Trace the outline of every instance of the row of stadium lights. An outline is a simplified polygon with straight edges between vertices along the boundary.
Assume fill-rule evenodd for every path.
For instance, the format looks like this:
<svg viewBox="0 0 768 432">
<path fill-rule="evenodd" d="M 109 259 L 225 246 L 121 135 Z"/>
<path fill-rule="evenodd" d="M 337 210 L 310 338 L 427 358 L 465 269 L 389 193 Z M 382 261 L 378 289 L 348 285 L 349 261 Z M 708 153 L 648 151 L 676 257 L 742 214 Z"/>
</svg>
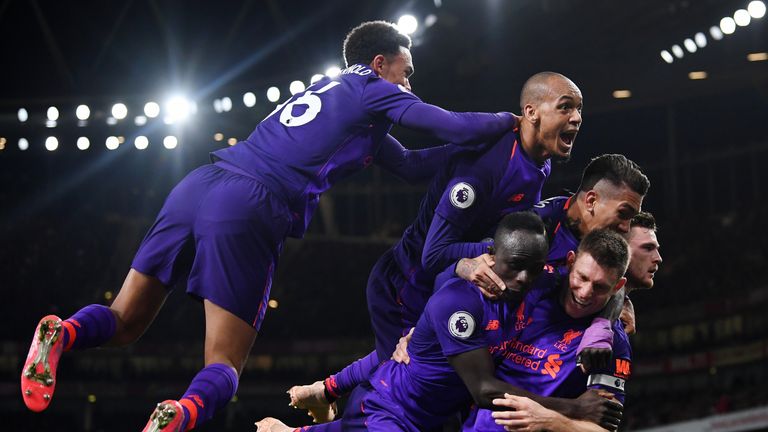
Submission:
<svg viewBox="0 0 768 432">
<path fill-rule="evenodd" d="M 709 30 L 710 35 L 713 39 L 718 41 L 723 39 L 725 35 L 729 35 L 734 33 L 738 27 L 747 27 L 753 19 L 760 19 L 766 14 L 766 6 L 764 2 L 760 0 L 753 0 L 748 5 L 746 9 L 740 9 L 736 11 L 732 17 L 725 17 L 720 20 L 719 26 L 712 26 Z M 687 38 L 683 41 L 683 45 L 687 51 L 691 54 L 707 46 L 707 36 L 702 32 L 698 32 L 691 38 Z M 670 64 L 674 62 L 675 58 L 680 59 L 684 58 L 685 52 L 679 44 L 674 44 L 669 50 L 665 49 L 660 52 L 660 56 L 666 63 Z M 750 57 L 750 61 L 754 61 Z"/>
<path fill-rule="evenodd" d="M 181 96 L 173 96 L 165 105 L 163 122 L 169 125 L 182 122 L 197 112 L 197 104 Z M 134 117 L 135 126 L 144 126 L 151 119 L 157 118 L 161 113 L 161 107 L 157 102 L 151 101 L 144 105 L 143 114 Z M 116 103 L 112 107 L 106 121 L 107 125 L 115 125 L 128 116 L 128 107 L 123 103 Z M 419 26 L 419 22 L 413 15 L 402 15 L 396 25 L 401 32 L 409 35 L 415 33 Z M 89 106 L 82 104 L 75 108 L 75 115 L 78 120 L 78 125 L 82 127 L 87 126 L 92 111 Z M 224 113 L 232 110 L 234 104 L 229 96 L 213 100 L 213 108 L 216 113 Z M 50 128 L 56 127 L 61 114 L 56 106 L 50 106 L 46 112 L 46 126 Z M 314 84 L 325 76 L 333 78 L 341 74 L 341 67 L 331 66 L 322 74 L 316 74 L 311 77 L 310 84 Z M 106 149 L 115 150 L 125 141 L 124 136 L 108 136 L 105 141 Z M 289 84 L 289 94 L 294 95 L 306 90 L 306 85 L 301 80 L 295 80 Z M 269 102 L 276 103 L 280 100 L 281 93 L 279 88 L 272 86 L 267 89 L 266 97 Z M 257 98 L 253 92 L 246 92 L 242 98 L 243 105 L 248 108 L 255 107 Z M 145 136 L 141 135 L 134 138 L 134 146 L 141 151 L 149 147 L 149 139 Z M 178 147 L 178 140 L 173 134 L 163 138 L 163 146 L 169 150 Z M 45 148 L 51 152 L 59 148 L 59 140 L 54 136 L 48 136 L 45 141 Z M 82 136 L 76 140 L 77 149 L 87 150 L 91 144 L 89 138 Z M 20 108 L 17 113 L 18 120 L 22 123 L 28 122 L 29 114 L 26 108 Z M 25 137 L 18 140 L 18 148 L 23 151 L 29 148 L 29 142 Z M 434 15 L 428 15 L 424 23 L 428 28 L 438 20 Z M 215 133 L 214 140 L 218 142 L 225 140 L 223 133 Z M 0 136 L 0 150 L 5 149 L 7 139 Z M 227 143 L 232 146 L 237 142 L 237 138 L 228 138 Z"/>
</svg>

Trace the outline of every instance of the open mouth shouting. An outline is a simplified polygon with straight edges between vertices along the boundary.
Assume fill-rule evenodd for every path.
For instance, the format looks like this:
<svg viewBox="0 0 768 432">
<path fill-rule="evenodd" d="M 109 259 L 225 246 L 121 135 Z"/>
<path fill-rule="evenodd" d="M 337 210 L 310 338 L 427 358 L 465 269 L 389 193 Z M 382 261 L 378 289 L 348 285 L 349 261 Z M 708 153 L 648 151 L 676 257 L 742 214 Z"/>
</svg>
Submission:
<svg viewBox="0 0 768 432">
<path fill-rule="evenodd" d="M 579 300 L 572 292 L 571 295 L 573 301 L 578 308 L 583 309 L 584 309 L 592 305 L 592 301 L 587 301 Z"/>
<path fill-rule="evenodd" d="M 561 142 L 560 145 L 561 149 L 566 153 L 569 153 L 572 147 L 576 136 L 578 132 L 577 128 L 572 130 L 565 131 L 560 133 L 559 137 Z"/>
</svg>

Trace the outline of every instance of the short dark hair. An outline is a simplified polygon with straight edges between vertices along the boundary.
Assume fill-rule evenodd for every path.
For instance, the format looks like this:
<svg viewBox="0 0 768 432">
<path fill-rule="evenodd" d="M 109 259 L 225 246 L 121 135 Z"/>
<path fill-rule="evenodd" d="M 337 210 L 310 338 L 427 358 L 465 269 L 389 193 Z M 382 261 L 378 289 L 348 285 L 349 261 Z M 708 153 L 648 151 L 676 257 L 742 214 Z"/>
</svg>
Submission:
<svg viewBox="0 0 768 432">
<path fill-rule="evenodd" d="M 603 268 L 615 271 L 618 276 L 623 276 L 627 269 L 629 258 L 629 249 L 627 241 L 619 234 L 610 229 L 605 228 L 593 230 L 582 239 L 578 248 L 578 254 L 587 253 Z"/>
<path fill-rule="evenodd" d="M 639 227 L 646 228 L 655 232 L 657 229 L 655 218 L 650 212 L 641 211 L 631 219 L 630 226 L 633 227 Z"/>
<path fill-rule="evenodd" d="M 637 164 L 620 154 L 606 154 L 593 158 L 586 167 L 583 172 L 581 183 L 578 190 L 582 192 L 590 190 L 601 180 L 606 180 L 616 186 L 626 185 L 633 191 L 643 196 L 646 195 L 650 186 L 650 181 Z"/>
<path fill-rule="evenodd" d="M 497 227 L 494 237 L 494 243 L 499 244 L 504 241 L 504 237 L 515 231 L 521 230 L 531 232 L 535 234 L 544 235 L 546 231 L 544 223 L 540 217 L 535 213 L 530 211 L 523 211 L 508 214 L 501 220 Z"/>
<path fill-rule="evenodd" d="M 381 54 L 387 56 L 393 56 L 400 53 L 400 47 L 411 48 L 411 41 L 410 37 L 402 33 L 396 28 L 394 24 L 384 21 L 371 21 L 365 22 L 352 29 L 347 35 L 344 41 L 343 48 L 343 53 L 347 67 L 356 64 L 370 64 L 375 56 Z"/>
</svg>

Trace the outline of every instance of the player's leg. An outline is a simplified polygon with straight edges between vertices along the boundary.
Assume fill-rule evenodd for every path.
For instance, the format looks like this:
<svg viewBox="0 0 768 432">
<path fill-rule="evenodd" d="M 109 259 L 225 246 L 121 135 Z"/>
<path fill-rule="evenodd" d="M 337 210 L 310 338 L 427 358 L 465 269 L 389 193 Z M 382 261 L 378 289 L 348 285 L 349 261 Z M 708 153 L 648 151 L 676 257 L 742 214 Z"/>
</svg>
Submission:
<svg viewBox="0 0 768 432">
<path fill-rule="evenodd" d="M 195 376 L 186 392 L 178 401 L 171 400 L 161 403 L 151 417 L 145 430 L 149 430 L 169 418 L 164 432 L 189 430 L 208 420 L 231 400 L 237 388 L 238 380 L 266 311 L 274 270 L 290 221 L 287 210 L 283 204 L 275 199 L 264 186 L 250 178 L 219 169 L 219 180 L 202 202 L 194 225 L 195 255 L 188 281 L 187 293 L 204 300 L 206 320 L 205 367 Z"/>
<path fill-rule="evenodd" d="M 194 378 L 179 402 L 183 407 L 185 418 L 180 430 L 188 430 L 212 418 L 215 412 L 223 408 L 234 396 L 237 389 L 239 377 L 257 334 L 256 329 L 232 313 L 205 299 L 204 304 L 206 319 L 205 366 Z"/>
</svg>

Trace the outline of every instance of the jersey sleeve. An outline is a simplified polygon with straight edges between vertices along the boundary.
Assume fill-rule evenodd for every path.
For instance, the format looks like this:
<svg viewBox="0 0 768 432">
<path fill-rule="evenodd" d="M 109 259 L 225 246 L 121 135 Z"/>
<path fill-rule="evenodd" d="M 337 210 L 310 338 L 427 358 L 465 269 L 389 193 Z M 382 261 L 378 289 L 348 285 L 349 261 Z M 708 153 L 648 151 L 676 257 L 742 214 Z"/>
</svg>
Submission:
<svg viewBox="0 0 768 432">
<path fill-rule="evenodd" d="M 588 388 L 601 389 L 608 391 L 614 394 L 617 400 L 623 404 L 625 400 L 625 386 L 632 373 L 631 348 L 628 337 L 625 332 L 622 323 L 618 322 L 613 325 L 614 334 L 613 345 L 614 357 L 611 364 L 611 367 L 605 370 L 596 370 L 589 375 L 587 384 Z"/>
<path fill-rule="evenodd" d="M 383 140 L 374 160 L 377 165 L 381 166 L 407 182 L 414 182 L 431 178 L 437 171 L 445 166 L 453 155 L 461 151 L 461 147 L 450 144 L 418 150 L 408 150 L 396 139 L 390 135 L 386 135 Z"/>
<path fill-rule="evenodd" d="M 457 280 L 447 284 L 430 298 L 425 311 L 425 316 L 434 330 L 444 355 L 451 356 L 459 354 L 488 346 L 485 330 L 485 315 L 482 301 L 477 293 L 470 290 L 464 281 Z"/>
<path fill-rule="evenodd" d="M 394 123 L 399 124 L 404 113 L 410 106 L 416 103 L 420 103 L 421 99 L 416 96 L 404 87 L 400 85 L 396 85 L 378 77 L 373 77 L 368 80 L 362 92 L 362 105 L 366 111 L 375 116 L 384 116 Z"/>
</svg>

